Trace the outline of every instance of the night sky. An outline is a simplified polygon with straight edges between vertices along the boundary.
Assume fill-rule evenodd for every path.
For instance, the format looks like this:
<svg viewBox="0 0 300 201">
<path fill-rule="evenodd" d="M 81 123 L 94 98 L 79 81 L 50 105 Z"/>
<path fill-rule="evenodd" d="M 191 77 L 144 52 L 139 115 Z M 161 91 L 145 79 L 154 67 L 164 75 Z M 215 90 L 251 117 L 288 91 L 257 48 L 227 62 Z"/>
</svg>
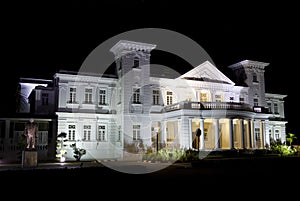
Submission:
<svg viewBox="0 0 300 201">
<path fill-rule="evenodd" d="M 297 119 L 293 117 L 299 112 L 297 97 L 297 73 L 299 53 L 299 13 L 296 5 L 285 3 L 272 3 L 267 4 L 248 2 L 235 4 L 228 1 L 220 4 L 215 1 L 208 3 L 181 1 L 177 3 L 168 0 L 164 1 L 137 0 L 131 1 L 91 1 L 68 0 L 63 3 L 51 1 L 19 3 L 15 1 L 1 7 L 6 11 L 1 18 L 2 41 L 1 45 L 2 53 L 2 87 L 6 95 L 2 96 L 1 103 L 7 106 L 0 112 L 5 113 L 13 113 L 14 94 L 17 81 L 21 77 L 31 77 L 51 79 L 54 73 L 62 69 L 67 70 L 78 70 L 86 57 L 102 42 L 120 33 L 140 28 L 163 28 L 178 32 L 189 37 L 205 49 L 219 69 L 226 74 L 228 70 L 227 66 L 245 59 L 254 60 L 270 63 L 266 68 L 265 76 L 267 92 L 286 94 L 285 105 L 286 117 L 289 122 L 287 126 L 287 132 L 291 132 L 299 135 L 299 130 L 297 126 Z M 183 61 L 178 62 L 170 56 L 163 60 L 161 58 L 152 56 L 153 61 L 169 62 L 171 68 L 182 67 Z"/>
</svg>

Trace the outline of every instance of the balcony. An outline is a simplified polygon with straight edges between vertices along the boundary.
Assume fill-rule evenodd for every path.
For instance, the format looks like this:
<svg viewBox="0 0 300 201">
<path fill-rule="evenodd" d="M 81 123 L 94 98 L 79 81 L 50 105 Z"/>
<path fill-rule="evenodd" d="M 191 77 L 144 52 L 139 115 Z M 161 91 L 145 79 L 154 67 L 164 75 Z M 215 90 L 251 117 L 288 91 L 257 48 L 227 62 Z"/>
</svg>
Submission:
<svg viewBox="0 0 300 201">
<path fill-rule="evenodd" d="M 243 103 L 229 102 L 199 102 L 181 101 L 183 102 L 176 103 L 171 105 L 165 106 L 163 110 L 166 112 L 170 112 L 171 111 L 184 109 L 195 110 L 234 110 L 247 111 L 261 113 L 267 113 L 267 112 L 264 107 L 254 107 L 248 104 Z"/>
</svg>

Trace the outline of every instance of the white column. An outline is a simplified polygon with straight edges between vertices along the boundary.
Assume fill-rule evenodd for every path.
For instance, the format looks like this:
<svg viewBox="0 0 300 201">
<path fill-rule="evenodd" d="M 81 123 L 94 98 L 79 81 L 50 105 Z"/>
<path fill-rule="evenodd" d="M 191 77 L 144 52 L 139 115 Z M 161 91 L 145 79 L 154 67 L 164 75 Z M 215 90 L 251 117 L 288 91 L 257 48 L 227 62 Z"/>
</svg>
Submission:
<svg viewBox="0 0 300 201">
<path fill-rule="evenodd" d="M 262 148 L 265 148 L 265 122 L 261 120 L 260 123 L 260 132 L 262 141 L 261 144 Z"/>
<path fill-rule="evenodd" d="M 180 147 L 183 148 L 190 148 L 192 143 L 190 143 L 190 139 L 192 135 L 191 134 L 191 126 L 192 128 L 191 122 L 192 124 L 191 119 L 185 116 L 182 116 L 180 122 L 180 128 L 179 132 L 180 138 Z"/>
<path fill-rule="evenodd" d="M 188 146 L 185 148 L 191 149 L 192 147 L 192 139 L 193 141 L 192 136 L 192 120 L 190 117 L 188 120 Z"/>
<path fill-rule="evenodd" d="M 161 126 L 162 124 L 161 133 L 161 143 L 164 144 L 166 143 L 166 139 L 167 133 L 166 135 L 167 129 L 167 121 L 165 120 L 164 119 L 162 123 Z"/>
<path fill-rule="evenodd" d="M 233 130 L 233 119 L 230 118 L 229 121 L 229 138 L 230 142 L 229 140 L 230 145 L 230 149 L 234 149 L 234 141 L 233 137 L 234 139 Z"/>
<path fill-rule="evenodd" d="M 256 138 L 254 128 L 254 120 L 251 120 L 251 135 L 253 140 L 253 144 L 252 148 L 256 148 L 257 147 L 256 144 Z"/>
<path fill-rule="evenodd" d="M 244 126 L 244 120 L 242 119 L 238 120 L 240 121 L 240 125 L 241 129 L 240 128 L 241 138 L 241 146 L 243 150 L 245 147 L 245 141 Z"/>
<path fill-rule="evenodd" d="M 252 140 L 251 129 L 252 131 L 251 126 L 251 119 L 248 119 L 248 125 L 247 123 L 248 127 L 247 126 L 248 133 L 249 147 L 250 148 L 252 148 L 252 144 L 253 144 Z"/>
<path fill-rule="evenodd" d="M 205 136 L 204 131 L 204 119 L 201 118 L 200 121 L 200 128 L 201 132 L 200 141 L 200 150 L 204 150 L 205 148 L 205 140 L 204 136 L 205 138 L 204 134 Z"/>
<path fill-rule="evenodd" d="M 214 119 L 215 129 L 215 149 L 220 149 L 220 145 L 219 132 L 219 119 Z"/>
<path fill-rule="evenodd" d="M 275 138 L 274 133 L 274 125 L 269 125 L 269 129 L 271 130 L 271 137 L 274 141 Z M 271 144 L 271 140 L 270 138 L 270 142 Z"/>
<path fill-rule="evenodd" d="M 265 137 L 266 141 L 265 139 L 265 145 L 269 144 L 268 145 L 270 148 L 270 139 L 269 130 L 269 126 L 268 121 L 265 121 Z"/>
</svg>

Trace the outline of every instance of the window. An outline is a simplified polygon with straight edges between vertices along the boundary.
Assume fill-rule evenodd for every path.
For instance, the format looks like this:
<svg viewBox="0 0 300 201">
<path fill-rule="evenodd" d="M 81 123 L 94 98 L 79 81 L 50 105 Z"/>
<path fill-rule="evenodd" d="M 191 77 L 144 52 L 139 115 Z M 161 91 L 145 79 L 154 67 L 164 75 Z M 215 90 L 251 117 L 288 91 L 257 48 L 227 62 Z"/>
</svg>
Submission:
<svg viewBox="0 0 300 201">
<path fill-rule="evenodd" d="M 255 138 L 258 142 L 260 139 L 260 129 L 259 128 L 255 128 Z"/>
<path fill-rule="evenodd" d="M 86 103 L 91 104 L 92 102 L 92 89 L 90 88 L 86 88 L 85 91 L 85 96 L 84 103 Z"/>
<path fill-rule="evenodd" d="M 72 103 L 76 103 L 76 88 L 72 87 L 71 87 L 69 93 L 69 101 L 67 102 Z"/>
<path fill-rule="evenodd" d="M 76 126 L 74 125 L 69 125 L 68 128 L 68 140 L 73 141 L 75 140 L 76 128 Z"/>
<path fill-rule="evenodd" d="M 132 102 L 138 104 L 142 103 L 140 101 L 140 88 L 133 88 L 133 98 Z"/>
<path fill-rule="evenodd" d="M 278 105 L 277 103 L 274 103 L 274 112 L 275 114 L 279 114 Z"/>
<path fill-rule="evenodd" d="M 107 134 L 106 129 L 106 125 L 99 125 L 98 128 L 98 133 L 97 140 L 100 141 L 107 141 L 107 135 L 106 137 Z"/>
<path fill-rule="evenodd" d="M 204 128 L 204 140 L 207 141 L 208 141 L 208 129 L 206 128 Z"/>
<path fill-rule="evenodd" d="M 139 68 L 140 67 L 139 64 L 139 58 L 138 57 L 134 57 L 133 66 L 133 68 Z"/>
<path fill-rule="evenodd" d="M 240 103 L 244 103 L 245 101 L 244 97 L 240 97 L 239 99 Z"/>
<path fill-rule="evenodd" d="M 200 93 L 200 102 L 207 102 L 208 101 L 208 97 L 207 93 Z"/>
<path fill-rule="evenodd" d="M 159 90 L 154 90 L 152 91 L 153 93 L 153 105 L 159 105 Z"/>
<path fill-rule="evenodd" d="M 222 102 L 222 96 L 220 94 L 216 94 L 215 97 L 215 102 Z"/>
<path fill-rule="evenodd" d="M 269 135 L 270 143 L 273 138 L 272 135 L 272 131 L 273 130 L 269 129 Z"/>
<path fill-rule="evenodd" d="M 100 89 L 99 92 L 99 105 L 106 105 L 106 90 L 104 89 Z"/>
<path fill-rule="evenodd" d="M 272 106 L 271 102 L 267 102 L 268 108 L 268 112 L 271 113 L 272 113 Z"/>
<path fill-rule="evenodd" d="M 139 140 L 140 140 L 140 125 L 133 125 L 133 139 L 134 141 Z"/>
<path fill-rule="evenodd" d="M 173 93 L 171 91 L 167 91 L 167 98 L 166 96 L 167 100 L 167 103 L 165 104 L 169 105 L 173 104 Z"/>
<path fill-rule="evenodd" d="M 252 77 L 253 78 L 253 82 L 258 82 L 258 79 L 256 74 L 254 73 Z"/>
<path fill-rule="evenodd" d="M 234 101 L 234 97 L 231 96 L 229 99 L 231 103 L 232 102 Z"/>
<path fill-rule="evenodd" d="M 121 126 L 118 126 L 118 132 L 117 141 L 120 142 L 121 140 Z"/>
<path fill-rule="evenodd" d="M 254 106 L 258 106 L 258 99 L 256 98 L 254 98 L 253 103 L 254 101 Z"/>
<path fill-rule="evenodd" d="M 83 132 L 83 138 L 82 139 L 83 141 L 87 140 L 91 140 L 91 125 L 84 125 Z"/>
<path fill-rule="evenodd" d="M 275 140 L 280 140 L 279 130 L 275 130 Z"/>
<path fill-rule="evenodd" d="M 42 105 L 48 105 L 48 93 L 42 93 L 41 98 L 42 96 Z"/>
</svg>

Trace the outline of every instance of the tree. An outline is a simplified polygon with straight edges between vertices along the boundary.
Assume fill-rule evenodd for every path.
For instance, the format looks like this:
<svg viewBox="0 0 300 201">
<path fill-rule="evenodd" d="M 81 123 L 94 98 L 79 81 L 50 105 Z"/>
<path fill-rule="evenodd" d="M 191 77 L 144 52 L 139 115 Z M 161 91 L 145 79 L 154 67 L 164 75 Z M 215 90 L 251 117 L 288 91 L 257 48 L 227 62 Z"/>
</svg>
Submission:
<svg viewBox="0 0 300 201">
<path fill-rule="evenodd" d="M 67 145 L 64 143 L 69 140 L 67 139 L 65 139 L 67 135 L 67 133 L 63 132 L 61 132 L 57 137 L 57 144 L 56 149 L 57 147 L 57 152 L 56 156 L 59 160 L 60 162 L 64 162 L 66 158 L 65 157 L 66 153 L 67 155 L 66 149 L 65 149 Z"/>
<path fill-rule="evenodd" d="M 286 136 L 286 141 L 289 142 L 289 145 L 292 146 L 293 141 L 298 138 L 296 136 L 296 135 L 292 133 L 288 133 L 287 138 Z"/>
<path fill-rule="evenodd" d="M 76 160 L 76 161 L 80 161 L 81 157 L 86 154 L 86 150 L 82 148 L 78 148 L 76 145 L 76 143 L 74 143 L 69 146 L 74 149 L 73 150 L 74 155 L 73 155 Z"/>
</svg>

